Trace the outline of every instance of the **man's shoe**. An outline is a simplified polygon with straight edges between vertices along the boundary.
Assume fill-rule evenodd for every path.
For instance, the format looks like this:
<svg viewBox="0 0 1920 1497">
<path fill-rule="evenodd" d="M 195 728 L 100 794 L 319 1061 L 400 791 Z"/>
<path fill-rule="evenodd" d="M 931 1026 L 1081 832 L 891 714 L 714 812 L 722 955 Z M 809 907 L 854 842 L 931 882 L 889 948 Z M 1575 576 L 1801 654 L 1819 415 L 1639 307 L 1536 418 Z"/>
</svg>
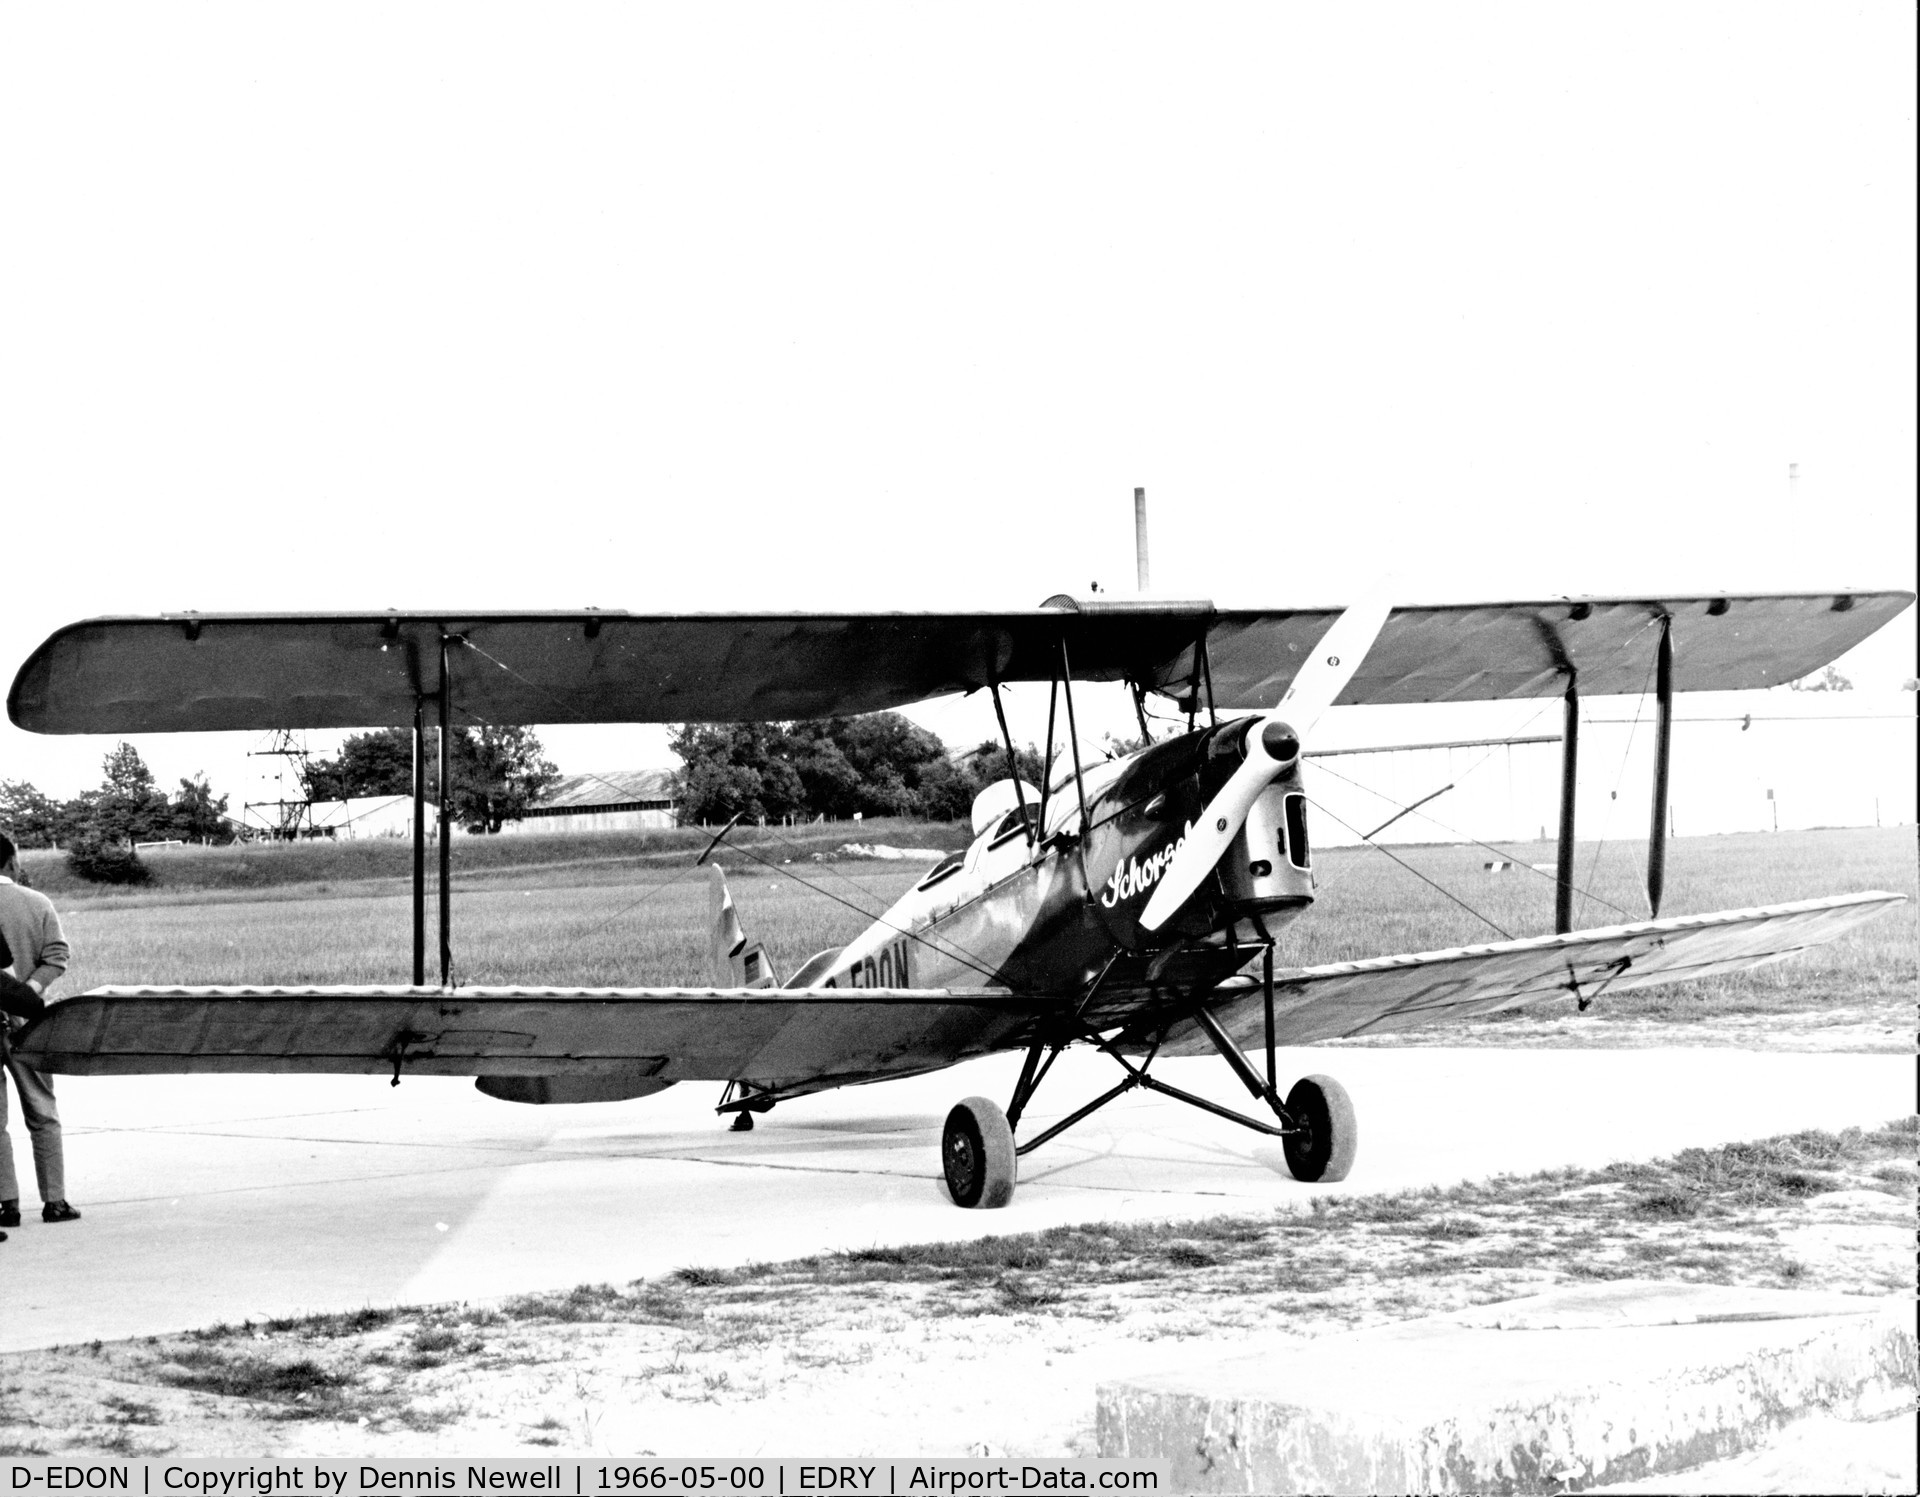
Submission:
<svg viewBox="0 0 1920 1497">
<path fill-rule="evenodd" d="M 47 1202 L 43 1207 L 42 1216 L 43 1222 L 49 1223 L 66 1222 L 80 1219 L 81 1213 L 64 1200 Z"/>
<path fill-rule="evenodd" d="M 20 1211 L 17 1204 L 9 1206 L 0 1207 L 0 1228 L 20 1227 L 22 1219 Z"/>
</svg>

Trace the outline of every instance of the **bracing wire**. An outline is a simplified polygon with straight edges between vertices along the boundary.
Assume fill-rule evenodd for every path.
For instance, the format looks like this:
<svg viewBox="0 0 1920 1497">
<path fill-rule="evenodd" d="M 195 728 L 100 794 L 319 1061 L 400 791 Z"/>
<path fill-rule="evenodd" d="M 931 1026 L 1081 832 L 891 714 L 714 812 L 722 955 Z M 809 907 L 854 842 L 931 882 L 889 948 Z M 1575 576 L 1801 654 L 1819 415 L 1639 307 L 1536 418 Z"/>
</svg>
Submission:
<svg viewBox="0 0 1920 1497">
<path fill-rule="evenodd" d="M 1477 838 L 1441 820 L 1425 809 L 1414 807 L 1411 813 L 1461 841 L 1495 854 L 1504 859 L 1512 859 L 1511 852 Z M 1316 763 L 1315 773 L 1325 773 L 1395 806 L 1400 803 L 1383 793 L 1345 775 L 1323 763 Z M 1634 914 L 1596 894 L 1583 895 L 1631 919 Z M 1530 864 L 1522 864 L 1530 875 L 1558 886 L 1557 876 L 1535 868 Z M 1469 770 L 1458 777 L 1465 780 L 1473 771 Z"/>
<path fill-rule="evenodd" d="M 826 897 L 866 918 L 954 960 L 991 980 L 998 974 L 982 960 L 945 937 L 936 938 L 930 934 L 905 929 L 884 918 L 884 910 L 877 911 L 843 897 L 792 872 L 789 867 L 758 855 L 741 843 L 733 843 L 733 848 L 765 866 L 785 875 L 801 886 Z M 469 639 L 461 638 L 466 646 L 521 683 L 564 706 L 564 699 L 540 684 L 531 680 Z M 837 876 L 868 896 L 868 891 L 855 880 L 830 865 L 824 865 Z M 765 830 L 797 851 L 800 845 L 770 825 Z M 620 789 L 602 776 L 590 772 L 585 776 L 615 790 Z M 489 725 L 470 711 L 462 709 L 473 722 Z M 682 875 L 677 874 L 657 889 L 666 888 Z"/>
<path fill-rule="evenodd" d="M 1575 890 L 1580 896 L 1582 909 L 1587 902 L 1599 902 L 1622 914 L 1629 913 L 1592 892 L 1597 883 L 1598 870 L 1611 828 L 1611 821 L 1639 725 L 1643 719 L 1647 690 L 1652 681 L 1655 665 L 1650 661 L 1636 705 L 1634 717 L 1630 721 L 1627 745 L 1622 755 L 1601 832 L 1590 861 L 1586 888 Z M 1637 860 L 1629 852 L 1629 859 L 1636 873 L 1641 873 Z"/>
<path fill-rule="evenodd" d="M 547 688 L 531 680 L 470 640 L 462 640 L 468 647 L 526 686 L 565 706 L 564 700 Z M 797 852 L 803 850 L 798 843 L 780 833 L 776 827 L 762 827 Z M 592 772 L 586 772 L 582 777 L 596 781 L 612 790 L 618 791 L 622 788 L 615 785 L 603 776 Z M 833 873 L 865 895 L 867 891 L 854 879 L 836 869 L 829 868 Z M 877 918 L 877 911 L 849 904 L 849 908 L 856 908 L 868 918 Z M 797 881 L 810 888 L 817 887 L 795 877 Z M 768 864 L 785 872 L 784 865 Z M 744 851 L 744 847 L 736 842 L 734 849 Z"/>
<path fill-rule="evenodd" d="M 1473 837 L 1462 830 L 1451 826 L 1428 811 L 1415 809 L 1414 814 L 1453 836 L 1503 857 L 1511 856 L 1506 851 Z M 1328 773 L 1400 809 L 1405 809 L 1394 798 L 1341 774 L 1323 762 L 1316 762 L 1316 771 Z M 1581 889 L 1576 883 L 1574 891 L 1582 900 L 1598 903 L 1630 919 L 1634 918 L 1634 913 L 1587 889 Z M 1607 658 L 1611 660 L 1629 649 L 1644 635 L 1659 624 L 1660 620 L 1654 617 L 1629 639 L 1623 641 Z M 1488 762 L 1500 749 L 1500 745 L 1493 745 L 1476 761 L 1457 777 L 1457 781 L 1469 778 Z M 1522 734 L 1555 705 L 1554 699 L 1546 699 L 1536 712 L 1521 725 L 1519 730 Z M 1558 873 L 1549 875 L 1528 865 L 1528 871 L 1538 877 L 1544 878 L 1558 886 Z M 1651 681 L 1653 666 L 1650 662 L 1643 684 L 1641 700 L 1644 704 L 1646 683 Z M 1588 873 L 1590 885 L 1597 871 L 1598 848 L 1596 858 Z M 1343 826 L 1347 825 L 1337 817 L 1331 817 Z M 1616 800 L 1619 781 L 1617 779 L 1615 790 Z M 1620 774 L 1624 775 L 1624 757 Z M 1631 749 L 1631 735 L 1628 746 L 1629 753 Z M 1603 827 L 1602 847 L 1605 840 Z M 1356 829 L 1347 827 L 1358 835 Z"/>
<path fill-rule="evenodd" d="M 574 939 L 586 939 L 629 915 L 636 909 L 681 881 L 691 872 L 694 865 L 689 864 L 674 868 L 669 877 L 651 886 L 640 896 L 593 925 L 574 933 Z M 472 724 L 482 727 L 495 727 L 503 725 L 492 723 L 466 708 L 456 706 L 456 710 Z M 597 775 L 588 775 L 613 789 L 620 789 Z"/>
<path fill-rule="evenodd" d="M 952 943 L 948 938 L 935 938 L 929 934 L 898 926 L 881 915 L 875 915 L 823 886 L 812 883 L 792 872 L 788 867 L 761 856 L 742 844 L 734 844 L 734 849 L 769 868 L 786 875 L 802 886 L 850 909 L 906 938 L 917 942 L 968 967 L 991 981 L 997 976 L 995 971 Z"/>
<path fill-rule="evenodd" d="M 1513 940 L 1514 936 L 1489 917 L 1395 854 L 1384 845 L 1372 840 L 1318 802 L 1309 797 L 1309 802 L 1317 811 L 1358 837 L 1367 845 L 1373 847 L 1467 912 L 1500 934 L 1504 939 Z"/>
</svg>

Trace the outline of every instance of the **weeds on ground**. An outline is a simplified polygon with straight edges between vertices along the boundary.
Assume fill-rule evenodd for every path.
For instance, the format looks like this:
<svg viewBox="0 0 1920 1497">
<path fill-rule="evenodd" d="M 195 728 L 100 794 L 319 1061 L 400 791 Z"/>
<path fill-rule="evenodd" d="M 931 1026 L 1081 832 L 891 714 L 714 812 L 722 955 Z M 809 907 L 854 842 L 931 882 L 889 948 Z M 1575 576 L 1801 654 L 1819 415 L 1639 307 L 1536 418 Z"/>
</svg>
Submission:
<svg viewBox="0 0 1920 1497">
<path fill-rule="evenodd" d="M 159 1425 L 162 1421 L 159 1410 L 152 1404 L 129 1399 L 116 1395 L 110 1395 L 102 1400 L 106 1422 L 131 1425 Z"/>
<path fill-rule="evenodd" d="M 1379 1195 L 1313 1194 L 1304 1209 L 1179 1223 L 1101 1223 L 955 1242 L 879 1246 L 735 1268 L 689 1266 L 656 1280 L 517 1296 L 491 1308 L 459 1305 L 380 1309 L 206 1328 L 183 1336 L 44 1354 L 103 1364 L 119 1386 L 138 1381 L 232 1401 L 266 1420 L 331 1420 L 428 1431 L 463 1417 L 464 1406 L 445 1395 L 477 1371 L 529 1362 L 576 1373 L 577 1409 L 517 1426 L 527 1445 L 552 1446 L 591 1436 L 602 1407 L 579 1375 L 580 1342 L 556 1364 L 553 1336 L 575 1326 L 616 1328 L 667 1355 L 639 1376 L 653 1396 L 693 1402 L 761 1398 L 780 1377 L 870 1361 L 877 1317 L 928 1327 L 947 1317 L 1043 1317 L 1090 1327 L 1127 1316 L 1130 1335 L 1144 1339 L 1284 1324 L 1312 1332 L 1503 1299 L 1559 1285 L 1646 1276 L 1791 1288 L 1811 1282 L 1813 1271 L 1790 1233 L 1810 1206 L 1832 1190 L 1874 1188 L 1911 1200 L 1920 1171 L 1920 1122 L 1908 1117 L 1879 1128 L 1805 1132 L 1588 1171 L 1572 1169 Z M 137 1429 L 169 1421 L 164 1403 L 113 1394 L 86 1409 L 95 1447 L 132 1450 Z M 1849 1263 L 1844 1288 L 1879 1293 L 1902 1278 L 1883 1254 Z M 37 1454 L 21 1413 L 0 1405 L 0 1442 L 12 1435 L 15 1453 Z M 785 1373 L 751 1373 L 756 1353 L 777 1343 Z"/>
</svg>

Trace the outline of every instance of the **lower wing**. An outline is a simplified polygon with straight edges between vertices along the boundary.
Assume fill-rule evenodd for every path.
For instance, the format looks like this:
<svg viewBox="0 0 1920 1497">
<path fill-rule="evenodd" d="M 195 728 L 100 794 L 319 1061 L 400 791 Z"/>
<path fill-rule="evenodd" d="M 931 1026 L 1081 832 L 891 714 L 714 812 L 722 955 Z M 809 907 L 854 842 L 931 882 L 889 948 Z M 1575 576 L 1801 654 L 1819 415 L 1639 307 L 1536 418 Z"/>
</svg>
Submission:
<svg viewBox="0 0 1920 1497">
<path fill-rule="evenodd" d="M 1003 1047 L 1043 1012 L 1044 1003 L 1003 990 L 779 989 L 562 989 L 361 987 L 106 987 L 52 1003 L 13 1043 L 18 1058 L 39 1069 L 68 1074 L 231 1072 L 340 1072 L 512 1077 L 605 1077 L 612 1086 L 649 1079 L 642 1092 L 679 1080 L 747 1080 L 759 1091 L 783 1095 L 932 1069 Z"/>
<path fill-rule="evenodd" d="M 1296 969 L 1276 976 L 1274 1006 L 1275 1041 L 1292 1045 L 1441 1024 L 1554 998 L 1577 997 L 1584 1003 L 1599 995 L 1739 970 L 1784 958 L 1832 939 L 1900 902 L 1905 895 L 1876 891 L 1765 907 L 1672 918 L 1510 942 Z M 1237 978 L 1211 1009 L 1234 1041 L 1248 1048 L 1265 1042 L 1265 1011 L 1259 985 Z M 1212 1047 L 1189 1020 L 1170 1030 L 1161 1054 L 1202 1054 Z"/>
</svg>

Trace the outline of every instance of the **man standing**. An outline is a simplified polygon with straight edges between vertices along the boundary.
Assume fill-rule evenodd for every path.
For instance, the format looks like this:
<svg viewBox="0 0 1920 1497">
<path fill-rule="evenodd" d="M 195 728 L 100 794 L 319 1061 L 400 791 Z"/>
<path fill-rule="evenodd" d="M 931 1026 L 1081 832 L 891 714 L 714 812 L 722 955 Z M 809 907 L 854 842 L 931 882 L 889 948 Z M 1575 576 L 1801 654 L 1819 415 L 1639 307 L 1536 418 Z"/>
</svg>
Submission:
<svg viewBox="0 0 1920 1497">
<path fill-rule="evenodd" d="M 0 832 L 0 939 L 7 952 L 7 975 L 28 989 L 35 998 L 63 974 L 71 954 L 52 904 L 45 896 L 22 886 L 18 852 L 12 840 Z M 17 1011 L 32 1000 L 21 994 L 22 1004 L 6 1003 L 9 1016 L 0 1032 L 0 1055 L 17 1091 L 32 1144 L 44 1222 L 76 1221 L 81 1214 L 66 1201 L 61 1130 L 50 1078 L 14 1058 L 5 1035 L 20 1018 Z M 0 1082 L 0 1228 L 20 1224 L 19 1189 L 6 1122 L 6 1087 Z"/>
</svg>

